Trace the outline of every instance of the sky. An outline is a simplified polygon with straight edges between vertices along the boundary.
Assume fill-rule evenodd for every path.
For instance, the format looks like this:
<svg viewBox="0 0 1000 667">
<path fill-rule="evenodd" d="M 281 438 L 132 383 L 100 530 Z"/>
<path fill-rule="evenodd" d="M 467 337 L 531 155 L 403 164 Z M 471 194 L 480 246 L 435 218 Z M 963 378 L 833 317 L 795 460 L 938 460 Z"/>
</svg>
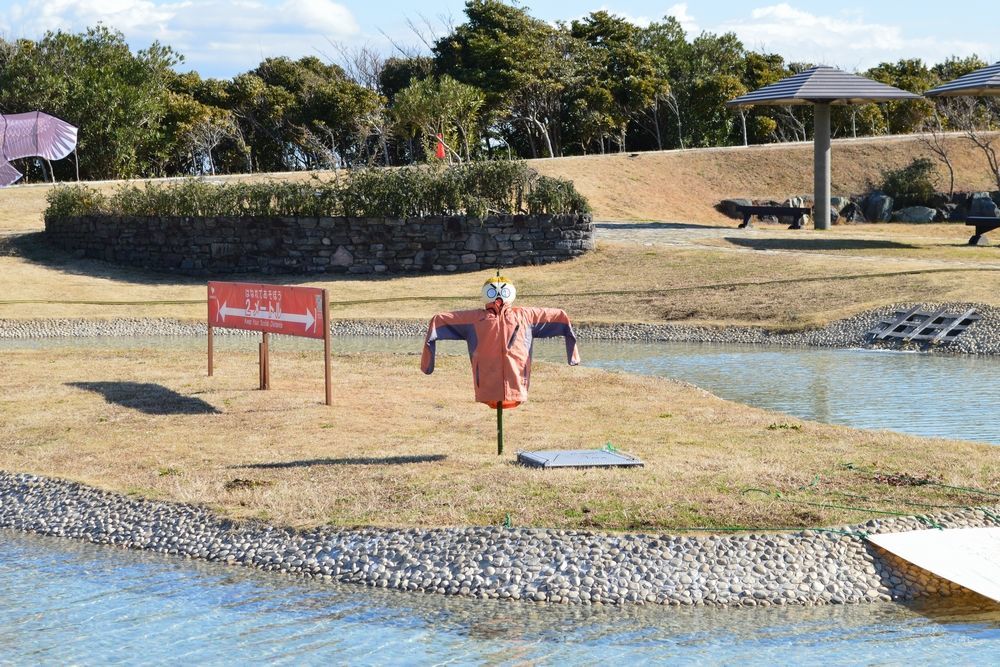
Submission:
<svg viewBox="0 0 1000 667">
<path fill-rule="evenodd" d="M 47 30 L 79 31 L 101 22 L 124 33 L 133 49 L 144 48 L 155 40 L 168 44 L 185 56 L 181 70 L 195 69 L 204 76 L 228 77 L 255 67 L 264 57 L 314 55 L 330 61 L 337 58 L 332 42 L 352 47 L 367 45 L 387 54 L 394 52 L 393 42 L 408 47 L 421 46 L 407 20 L 429 33 L 446 34 L 446 25 L 462 23 L 464 0 L 169 0 L 0 0 L 0 35 L 7 39 L 40 37 Z M 748 48 L 778 53 L 789 61 L 828 64 L 851 70 L 863 70 L 880 62 L 917 57 L 934 64 L 951 55 L 977 54 L 989 63 L 1000 61 L 1000 44 L 992 27 L 1000 25 L 1000 1 L 954 0 L 947 2 L 880 0 L 876 2 L 792 0 L 772 3 L 767 0 L 663 2 L 648 0 L 576 0 L 571 3 L 539 0 L 524 3 L 533 15 L 548 21 L 571 20 L 602 9 L 644 25 L 668 15 L 675 16 L 690 33 L 734 31 Z"/>
</svg>

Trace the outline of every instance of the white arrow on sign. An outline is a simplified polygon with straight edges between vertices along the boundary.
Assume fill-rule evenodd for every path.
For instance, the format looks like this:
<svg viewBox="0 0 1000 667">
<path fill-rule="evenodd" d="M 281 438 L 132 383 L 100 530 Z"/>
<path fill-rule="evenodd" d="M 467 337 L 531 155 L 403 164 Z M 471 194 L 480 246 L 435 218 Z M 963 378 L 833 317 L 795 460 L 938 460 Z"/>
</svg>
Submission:
<svg viewBox="0 0 1000 667">
<path fill-rule="evenodd" d="M 225 301 L 219 309 L 219 314 L 220 318 L 224 323 L 227 316 L 232 316 L 247 317 L 275 321 L 305 324 L 305 330 L 314 329 L 316 320 L 312 312 L 308 308 L 304 314 L 288 313 L 284 312 L 280 313 L 276 313 L 268 311 L 261 311 L 249 313 L 245 309 L 228 307 Z"/>
</svg>

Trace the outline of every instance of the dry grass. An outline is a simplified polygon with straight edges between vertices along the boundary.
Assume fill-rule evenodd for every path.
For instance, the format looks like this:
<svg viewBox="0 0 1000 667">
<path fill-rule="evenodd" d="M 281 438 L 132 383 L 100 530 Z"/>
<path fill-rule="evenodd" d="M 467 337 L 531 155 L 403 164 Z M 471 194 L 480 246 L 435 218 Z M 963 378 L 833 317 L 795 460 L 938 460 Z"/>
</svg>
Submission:
<svg viewBox="0 0 1000 667">
<path fill-rule="evenodd" d="M 57 476 L 141 496 L 207 504 L 233 517 L 258 517 L 297 527 L 321 524 L 415 526 L 498 524 L 509 513 L 515 525 L 630 530 L 654 530 L 739 524 L 761 527 L 821 525 L 868 519 L 866 513 L 785 503 L 744 490 L 751 487 L 778 490 L 800 500 L 908 510 L 901 500 L 966 505 L 987 500 L 929 486 L 890 488 L 841 467 L 846 463 L 1000 491 L 1000 448 L 819 425 L 724 401 L 690 386 L 665 380 L 544 364 L 535 370 L 531 401 L 506 415 L 508 453 L 521 449 L 599 447 L 608 442 L 646 460 L 642 470 L 529 470 L 495 455 L 494 413 L 472 401 L 467 359 L 446 355 L 430 378 L 419 373 L 416 355 L 343 356 L 334 359 L 336 406 L 321 406 L 322 374 L 319 353 L 289 352 L 273 356 L 271 392 L 257 392 L 253 354 L 221 353 L 215 378 L 205 378 L 203 354 L 179 351 L 6 351 L 0 386 L 0 469 Z M 250 480 L 256 488 L 225 490 L 233 480 Z M 874 501 L 845 500 L 844 492 L 871 496 Z"/>
<path fill-rule="evenodd" d="M 889 257 L 874 263 L 870 258 L 817 252 L 739 252 L 718 248 L 679 248 L 603 243 L 597 251 L 573 261 L 539 267 L 522 267 L 509 271 L 519 287 L 519 304 L 563 307 L 578 321 L 682 322 L 692 324 L 743 324 L 789 329 L 818 325 L 893 301 L 923 300 L 1000 302 L 1000 271 Z M 75 259 L 28 238 L 5 254 L 0 241 L 0 319 L 164 317 L 204 320 L 205 280 L 186 279 L 114 267 L 101 262 Z M 340 279 L 310 280 L 307 284 L 330 288 L 333 317 L 349 319 L 427 319 L 433 312 L 477 305 L 478 288 L 490 271 L 471 274 L 400 277 L 378 280 Z M 272 282 L 302 283 L 302 277 L 274 277 Z"/>
<path fill-rule="evenodd" d="M 785 199 L 790 196 L 812 192 L 812 143 L 793 144 L 641 153 L 632 158 L 627 154 L 535 160 L 530 163 L 542 173 L 569 178 L 590 201 L 598 218 L 628 220 L 680 220 L 688 222 L 715 223 L 727 220 L 712 207 L 722 199 L 736 197 Z M 869 182 L 878 182 L 884 170 L 905 166 L 918 157 L 933 158 L 916 137 L 891 137 L 834 141 L 832 152 L 832 190 L 834 194 L 847 195 L 865 192 Z M 981 153 L 966 140 L 956 137 L 949 140 L 956 171 L 956 186 L 958 190 L 995 189 L 996 185 Z M 942 167 L 938 187 L 947 188 Z"/>
</svg>

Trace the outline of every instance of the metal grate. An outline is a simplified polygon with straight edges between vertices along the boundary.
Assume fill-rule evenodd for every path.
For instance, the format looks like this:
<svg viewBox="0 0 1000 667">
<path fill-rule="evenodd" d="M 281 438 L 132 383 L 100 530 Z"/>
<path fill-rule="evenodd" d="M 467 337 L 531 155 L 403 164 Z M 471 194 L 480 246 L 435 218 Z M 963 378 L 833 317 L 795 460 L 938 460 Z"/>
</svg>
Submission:
<svg viewBox="0 0 1000 667">
<path fill-rule="evenodd" d="M 532 467 L 549 468 L 572 467 L 643 467 L 643 462 L 637 458 L 619 452 L 615 452 L 604 449 L 595 450 L 545 450 L 530 452 L 518 451 L 518 463 Z"/>
<path fill-rule="evenodd" d="M 949 312 L 945 309 L 931 310 L 923 310 L 918 306 L 906 311 L 896 311 L 892 316 L 880 321 L 868 335 L 870 342 L 884 341 L 896 343 L 907 343 L 912 342 L 928 345 L 946 345 L 951 343 L 973 323 L 981 318 L 972 308 L 961 313 Z"/>
</svg>

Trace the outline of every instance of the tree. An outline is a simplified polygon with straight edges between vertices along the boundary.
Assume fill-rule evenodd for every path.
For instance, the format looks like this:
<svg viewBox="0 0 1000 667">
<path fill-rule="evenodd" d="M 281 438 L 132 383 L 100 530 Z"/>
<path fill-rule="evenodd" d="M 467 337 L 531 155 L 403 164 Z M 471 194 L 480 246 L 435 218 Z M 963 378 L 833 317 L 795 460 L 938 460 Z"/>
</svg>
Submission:
<svg viewBox="0 0 1000 667">
<path fill-rule="evenodd" d="M 981 102 L 969 97 L 957 97 L 950 100 L 942 106 L 949 124 L 963 132 L 965 138 L 982 151 L 999 190 L 1000 188 L 1000 153 L 1000 110 L 994 98 L 985 98 Z"/>
<path fill-rule="evenodd" d="M 419 135 L 424 139 L 426 153 L 430 154 L 439 135 L 454 154 L 463 155 L 466 160 L 471 159 L 477 139 L 476 131 L 478 115 L 485 101 L 483 93 L 474 87 L 457 81 L 448 75 L 438 77 L 430 77 L 416 81 L 396 95 L 393 112 L 404 134 Z"/>
<path fill-rule="evenodd" d="M 159 128 L 168 108 L 168 82 L 175 76 L 171 68 L 183 60 L 169 47 L 156 43 L 133 54 L 121 33 L 99 26 L 78 34 L 47 32 L 40 41 L 20 40 L 4 51 L 0 65 L 0 108 L 10 112 L 40 109 L 66 120 L 79 128 L 78 149 L 81 173 L 88 178 L 126 178 L 152 172 L 164 148 Z"/>
<path fill-rule="evenodd" d="M 943 121 L 939 110 L 935 108 L 935 113 L 925 121 L 920 141 L 935 157 L 945 165 L 949 175 L 949 199 L 953 198 L 955 185 L 955 173 L 949 146 L 946 140 Z"/>
<path fill-rule="evenodd" d="M 628 124 L 634 113 L 649 110 L 658 94 L 670 87 L 664 78 L 658 77 L 651 56 L 640 48 L 639 29 L 624 19 L 602 10 L 572 22 L 570 35 L 588 46 L 590 51 L 586 73 L 588 80 L 588 95 L 591 99 L 598 97 L 604 100 L 600 110 L 603 114 L 601 126 L 607 126 L 611 138 L 618 142 L 620 151 L 625 151 L 625 140 Z"/>
<path fill-rule="evenodd" d="M 909 91 L 920 93 L 934 87 L 938 82 L 937 76 L 919 59 L 902 59 L 895 63 L 883 63 L 867 71 L 865 75 L 877 81 Z M 924 99 L 889 102 L 884 104 L 887 129 L 890 134 L 905 134 L 919 131 L 933 114 L 934 110 L 933 103 Z"/>
<path fill-rule="evenodd" d="M 214 176 L 216 172 L 216 164 L 212 153 L 227 140 L 232 140 L 238 143 L 243 143 L 238 127 L 230 113 L 222 110 L 213 110 L 207 112 L 190 126 L 187 132 L 187 144 L 195 158 L 195 164 L 200 165 L 206 161 L 208 165 L 210 174 Z"/>
</svg>

